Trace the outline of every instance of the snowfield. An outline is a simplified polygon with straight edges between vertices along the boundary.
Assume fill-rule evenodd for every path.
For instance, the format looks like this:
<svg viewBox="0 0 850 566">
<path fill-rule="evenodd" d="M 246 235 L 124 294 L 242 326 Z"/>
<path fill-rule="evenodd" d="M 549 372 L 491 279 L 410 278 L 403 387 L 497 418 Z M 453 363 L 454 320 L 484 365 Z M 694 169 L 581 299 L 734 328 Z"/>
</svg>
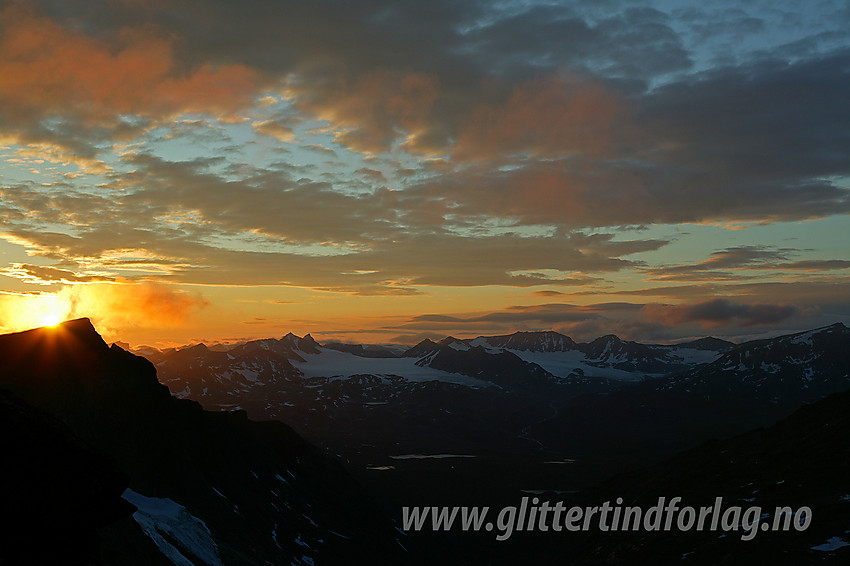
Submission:
<svg viewBox="0 0 850 566">
<path fill-rule="evenodd" d="M 492 383 L 459 374 L 447 372 L 426 367 L 421 367 L 416 365 L 417 358 L 365 358 L 350 353 L 319 347 L 320 354 L 298 353 L 306 362 L 293 360 L 292 364 L 303 373 L 305 377 L 348 377 L 353 375 L 364 374 L 383 376 L 396 375 L 415 382 L 438 381 L 453 383 L 474 387 L 490 387 Z"/>
</svg>

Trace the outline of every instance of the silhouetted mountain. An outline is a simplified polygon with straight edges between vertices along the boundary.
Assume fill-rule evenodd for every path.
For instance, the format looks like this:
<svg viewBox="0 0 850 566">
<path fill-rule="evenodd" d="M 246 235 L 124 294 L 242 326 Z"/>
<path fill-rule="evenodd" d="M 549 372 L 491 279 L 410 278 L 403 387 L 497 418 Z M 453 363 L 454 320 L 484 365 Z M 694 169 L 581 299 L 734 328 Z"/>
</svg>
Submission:
<svg viewBox="0 0 850 566">
<path fill-rule="evenodd" d="M 404 352 L 403 357 L 411 357 L 420 358 L 431 354 L 440 349 L 440 344 L 426 338 L 414 346 Z"/>
<path fill-rule="evenodd" d="M 298 350 L 305 353 L 312 354 L 318 353 L 318 344 L 309 333 L 302 338 L 299 337 L 290 332 L 286 336 L 282 338 L 280 342 L 288 346 L 293 350 Z"/>
<path fill-rule="evenodd" d="M 140 508 L 134 517 L 149 531 L 161 550 L 176 551 L 193 564 L 281 564 L 390 558 L 400 551 L 390 522 L 375 512 L 369 497 L 341 467 L 280 422 L 250 422 L 243 412 L 205 412 L 196 402 L 176 399 L 157 380 L 153 364 L 115 346 L 108 348 L 86 318 L 50 327 L 0 337 L 1 387 L 58 418 L 87 443 L 114 458 L 118 469 L 129 478 L 130 490 L 123 495 Z M 120 529 L 108 532 L 103 546 L 112 551 L 111 564 L 133 564 L 131 555 L 121 555 L 121 548 L 132 549 L 144 544 L 135 534 Z M 4 466 L 26 466 L 26 462 L 4 460 Z"/>
<path fill-rule="evenodd" d="M 722 351 L 727 350 L 735 346 L 735 343 L 713 337 L 706 337 L 695 340 L 676 344 L 676 348 L 691 348 L 701 350 Z"/>
</svg>

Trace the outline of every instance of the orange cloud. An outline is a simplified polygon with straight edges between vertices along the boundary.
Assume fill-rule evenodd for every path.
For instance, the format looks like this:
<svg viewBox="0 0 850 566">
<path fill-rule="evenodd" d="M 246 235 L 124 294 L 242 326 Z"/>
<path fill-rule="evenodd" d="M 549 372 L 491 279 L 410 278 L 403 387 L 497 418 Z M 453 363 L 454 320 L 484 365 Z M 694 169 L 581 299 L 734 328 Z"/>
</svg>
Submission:
<svg viewBox="0 0 850 566">
<path fill-rule="evenodd" d="M 598 83 L 578 80 L 562 76 L 530 81 L 516 88 L 505 104 L 482 106 L 473 113 L 468 124 L 458 137 L 451 156 L 458 160 L 489 159 L 512 153 L 526 152 L 542 156 L 562 155 L 572 153 L 603 154 L 609 151 L 612 125 L 625 109 L 624 103 Z"/>
<path fill-rule="evenodd" d="M 361 76 L 354 80 L 343 80 L 331 86 L 313 84 L 291 85 L 289 94 L 295 97 L 297 106 L 304 111 L 330 123 L 334 131 L 336 141 L 353 150 L 364 153 L 379 153 L 390 148 L 393 142 L 405 133 L 414 138 L 427 129 L 426 118 L 438 94 L 439 84 L 435 76 L 422 73 L 407 74 L 386 70 L 377 70 Z"/>
<path fill-rule="evenodd" d="M 131 328 L 170 328 L 184 324 L 194 312 L 208 304 L 203 298 L 191 296 L 162 284 L 146 282 L 138 283 L 124 280 L 117 283 L 99 283 L 69 286 L 62 289 L 56 296 L 69 305 L 67 318 L 89 317 L 97 327 L 112 333 L 120 333 L 121 330 Z"/>
<path fill-rule="evenodd" d="M 251 101 L 257 81 L 256 72 L 242 65 L 203 66 L 189 70 L 180 70 L 171 41 L 149 27 L 124 28 L 108 43 L 65 28 L 22 3 L 16 3 L 0 11 L 0 74 L 0 111 L 10 117 L 36 118 L 54 113 L 74 112 L 86 118 L 100 118 L 118 113 L 153 115 L 190 111 L 210 111 L 231 112 Z"/>
<path fill-rule="evenodd" d="M 10 293 L 0 291 L 0 332 L 10 332 L 19 331 L 81 317 L 90 318 L 101 334 L 113 336 L 124 336 L 136 329 L 155 329 L 159 331 L 186 326 L 196 311 L 208 305 L 207 301 L 198 296 L 192 296 L 158 283 L 140 283 L 123 280 L 118 282 L 69 285 L 54 293 Z"/>
</svg>

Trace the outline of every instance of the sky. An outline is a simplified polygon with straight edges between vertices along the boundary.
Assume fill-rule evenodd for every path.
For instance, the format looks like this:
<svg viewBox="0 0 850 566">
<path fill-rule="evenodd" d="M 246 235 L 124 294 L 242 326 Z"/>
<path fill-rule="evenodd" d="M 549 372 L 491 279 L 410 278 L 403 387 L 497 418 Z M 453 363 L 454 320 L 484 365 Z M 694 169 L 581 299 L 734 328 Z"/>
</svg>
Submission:
<svg viewBox="0 0 850 566">
<path fill-rule="evenodd" d="M 107 339 L 158 346 L 310 333 L 319 340 L 409 344 L 427 337 L 490 335 L 551 328 L 583 341 L 611 333 L 633 340 L 667 343 L 707 335 L 742 340 L 850 321 L 850 10 L 845 0 L 698 1 L 682 0 L 479 1 L 105 0 L 0 0 L 0 331 L 9 332 L 76 317 L 88 316 Z"/>
</svg>

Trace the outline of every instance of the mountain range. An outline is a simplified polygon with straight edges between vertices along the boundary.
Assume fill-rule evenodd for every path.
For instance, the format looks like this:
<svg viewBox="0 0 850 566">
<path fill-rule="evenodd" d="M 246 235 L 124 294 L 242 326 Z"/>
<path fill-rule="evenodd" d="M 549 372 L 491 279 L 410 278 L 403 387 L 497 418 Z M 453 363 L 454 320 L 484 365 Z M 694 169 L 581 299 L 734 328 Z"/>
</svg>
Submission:
<svg viewBox="0 0 850 566">
<path fill-rule="evenodd" d="M 556 332 L 520 332 L 503 336 L 425 340 L 412 347 L 327 343 L 293 335 L 213 348 L 200 344 L 173 350 L 144 349 L 144 358 L 103 341 L 87 319 L 0 337 L 0 428 L 5 460 L 0 483 L 4 512 L 15 519 L 0 534 L 0 564 L 195 564 L 511 563 L 571 556 L 577 564 L 739 563 L 742 557 L 770 556 L 774 564 L 842 563 L 847 557 L 847 407 L 850 385 L 850 330 L 841 324 L 737 345 L 711 337 L 676 345 L 639 344 L 610 335 L 582 344 Z M 480 533 L 401 533 L 397 528 L 401 505 L 513 505 L 525 493 L 589 504 L 617 496 L 642 505 L 663 494 L 699 499 L 722 495 L 733 501 L 811 505 L 822 521 L 806 534 L 785 539 L 768 534 L 746 547 L 719 541 L 717 533 L 659 535 L 592 533 L 563 540 L 528 534 L 502 544 Z"/>
<path fill-rule="evenodd" d="M 802 405 L 850 387 L 850 364 L 845 354 L 850 346 L 850 330 L 840 324 L 800 333 L 737 344 L 710 337 L 677 345 L 640 344 L 609 335 L 582 344 L 556 332 L 520 332 L 509 335 L 421 342 L 406 350 L 388 347 L 321 345 L 308 335 L 302 338 L 293 335 L 244 343 L 226 351 L 211 351 L 201 345 L 147 355 L 156 364 L 160 379 L 178 396 L 195 399 L 211 410 L 245 409 L 252 418 L 284 420 L 312 442 L 347 461 L 351 470 L 367 484 L 388 487 L 406 502 L 438 497 L 445 481 L 434 462 L 411 464 L 396 458 L 408 454 L 459 454 L 475 456 L 449 465 L 469 470 L 469 493 L 479 489 L 483 498 L 498 489 L 515 490 L 529 481 L 570 490 L 586 485 L 613 469 L 649 464 L 703 441 L 773 424 Z M 499 469 L 503 482 L 498 485 L 480 479 L 487 467 Z M 545 462 L 572 461 L 568 471 Z M 431 473 L 419 479 L 419 470 L 427 467 Z"/>
<path fill-rule="evenodd" d="M 4 418 L 13 417 L 17 451 L 4 455 L 4 488 L 15 494 L 13 506 L 3 509 L 16 512 L 12 522 L 36 516 L 36 523 L 18 522 L 15 537 L 8 537 L 0 554 L 12 565 L 19 556 L 27 556 L 27 564 L 96 564 L 98 554 L 104 564 L 313 564 L 319 561 L 397 560 L 402 551 L 393 523 L 374 506 L 367 494 L 342 467 L 279 421 L 251 422 L 243 412 L 206 412 L 194 401 L 176 399 L 158 382 L 153 364 L 116 346 L 108 347 L 86 318 L 59 325 L 0 337 L 0 389 L 4 389 Z M 63 544 L 70 538 L 80 542 L 75 551 Z M 32 558 L 32 548 L 46 555 Z"/>
</svg>

